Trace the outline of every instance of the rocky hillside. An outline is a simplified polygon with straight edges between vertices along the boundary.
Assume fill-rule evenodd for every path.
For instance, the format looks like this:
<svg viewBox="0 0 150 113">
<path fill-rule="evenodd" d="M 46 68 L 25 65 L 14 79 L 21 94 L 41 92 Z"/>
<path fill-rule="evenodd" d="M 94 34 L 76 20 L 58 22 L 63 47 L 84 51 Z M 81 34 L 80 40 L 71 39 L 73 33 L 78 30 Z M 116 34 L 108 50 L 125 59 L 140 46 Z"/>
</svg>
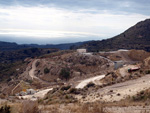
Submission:
<svg viewBox="0 0 150 113">
<path fill-rule="evenodd" d="M 58 51 L 60 50 L 56 49 L 46 49 L 32 48 L 27 48 L 29 49 L 24 49 L 12 51 L 0 51 L 0 63 L 12 63 L 17 61 L 21 61 L 25 59 L 26 58 L 31 57 L 31 58 L 40 56 L 46 54 L 47 54 Z"/>
<path fill-rule="evenodd" d="M 113 66 L 111 63 L 97 55 L 88 55 L 80 54 L 76 52 L 72 51 L 59 51 L 53 53 L 47 54 L 39 57 L 33 58 L 28 58 L 21 62 L 10 64 L 10 66 L 5 66 L 0 74 L 0 80 L 5 83 L 1 83 L 0 85 L 2 86 L 6 85 L 5 86 L 4 88 L 0 88 L 0 92 L 1 91 L 7 90 L 5 92 L 7 95 L 13 86 L 14 87 L 22 80 L 26 82 L 32 86 L 32 88 L 39 89 L 44 87 L 67 84 L 76 85 L 77 81 L 87 79 L 87 78 L 96 76 L 101 75 L 113 70 Z"/>
<path fill-rule="evenodd" d="M 27 58 L 33 58 L 38 57 L 38 56 L 47 54 L 58 51 L 58 49 L 45 49 L 31 48 L 27 48 L 29 49 L 25 49 L 13 51 L 4 51 L 0 52 L 0 64 L 1 62 L 0 69 L 0 81 L 10 80 L 10 77 L 15 77 L 20 75 L 24 70 L 26 68 L 27 62 L 23 61 Z"/>
<path fill-rule="evenodd" d="M 93 41 L 83 45 L 84 46 L 80 46 L 86 48 L 90 51 L 98 51 L 105 50 L 105 51 L 109 50 L 126 49 L 139 49 L 143 50 L 150 51 L 150 19 L 146 19 L 148 20 L 142 21 L 138 23 L 134 26 L 130 28 L 124 32 L 119 35 L 109 39 L 100 41 Z"/>
<path fill-rule="evenodd" d="M 103 59 L 98 56 L 91 56 L 75 53 L 77 52 L 70 52 L 68 53 L 61 53 L 61 55 L 60 55 L 56 53 L 53 53 L 57 55 L 51 56 L 46 56 L 46 58 L 40 58 L 36 64 L 37 64 L 37 67 L 35 71 L 36 76 L 41 78 L 42 79 L 46 81 L 49 81 L 54 82 L 58 80 L 58 78 L 65 81 L 69 79 L 70 80 L 75 81 L 79 79 L 86 78 L 89 76 L 94 76 L 100 74 L 107 73 L 105 72 L 109 69 L 111 69 L 111 67 L 109 67 L 109 63 L 108 61 Z"/>
<path fill-rule="evenodd" d="M 25 81 L 32 80 L 34 85 L 35 80 L 41 82 L 42 84 L 49 83 L 49 85 L 65 83 L 69 83 L 73 84 L 80 80 L 85 79 L 89 77 L 105 74 L 108 72 L 113 70 L 113 65 L 109 62 L 106 60 L 102 58 L 97 55 L 88 55 L 80 54 L 76 52 L 72 51 L 61 51 L 57 52 L 45 55 L 34 59 L 29 59 L 25 61 L 29 62 L 25 72 L 20 75 L 19 78 Z M 34 75 L 33 74 L 31 75 L 30 72 L 32 68 Z M 34 76 L 34 80 L 30 79 L 32 78 L 31 76 Z"/>
</svg>

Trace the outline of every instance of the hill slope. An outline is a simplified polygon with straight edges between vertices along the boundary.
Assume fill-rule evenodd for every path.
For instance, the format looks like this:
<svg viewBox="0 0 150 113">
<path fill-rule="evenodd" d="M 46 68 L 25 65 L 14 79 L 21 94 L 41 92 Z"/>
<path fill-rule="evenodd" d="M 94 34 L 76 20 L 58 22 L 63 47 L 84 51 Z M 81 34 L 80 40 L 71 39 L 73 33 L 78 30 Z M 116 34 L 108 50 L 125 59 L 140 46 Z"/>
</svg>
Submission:
<svg viewBox="0 0 150 113">
<path fill-rule="evenodd" d="M 90 51 L 109 50 L 126 49 L 142 49 L 148 51 L 150 51 L 150 19 L 146 19 L 148 20 L 142 21 L 138 23 L 134 26 L 130 28 L 123 33 L 119 35 L 109 39 L 100 41 L 92 41 L 88 43 L 87 43 L 80 47 L 82 47 L 86 48 Z"/>
</svg>

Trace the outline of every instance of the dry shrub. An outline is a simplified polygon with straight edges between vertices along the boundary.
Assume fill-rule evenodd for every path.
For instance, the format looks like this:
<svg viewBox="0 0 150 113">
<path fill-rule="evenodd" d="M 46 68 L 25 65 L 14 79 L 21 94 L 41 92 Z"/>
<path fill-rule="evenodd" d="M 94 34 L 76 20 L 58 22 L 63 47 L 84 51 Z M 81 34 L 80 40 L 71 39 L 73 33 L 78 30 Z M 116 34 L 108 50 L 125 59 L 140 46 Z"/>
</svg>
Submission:
<svg viewBox="0 0 150 113">
<path fill-rule="evenodd" d="M 6 105 L 1 107 L 0 108 L 0 113 L 10 113 L 11 111 L 10 110 L 10 106 Z"/>
<path fill-rule="evenodd" d="M 96 85 L 92 82 L 89 83 L 85 86 L 89 88 L 90 87 L 94 87 Z"/>
<path fill-rule="evenodd" d="M 98 103 L 92 103 L 88 104 L 85 104 L 81 106 L 79 113 L 108 113 L 104 111 L 104 106 L 102 104 Z"/>
<path fill-rule="evenodd" d="M 46 113 L 44 112 L 51 113 L 62 113 L 59 111 L 59 107 L 56 105 L 52 107 L 44 107 L 41 111 L 41 113 Z"/>
<path fill-rule="evenodd" d="M 26 100 L 22 102 L 22 106 L 21 110 L 22 108 L 21 113 L 40 113 L 40 112 L 38 108 L 38 103 L 36 101 L 32 101 Z"/>
<path fill-rule="evenodd" d="M 150 97 L 150 89 L 146 89 L 148 90 L 139 91 L 141 92 L 137 93 L 137 95 L 135 95 L 132 97 L 132 101 L 144 101 L 142 102 L 147 101 L 149 101 Z"/>
<path fill-rule="evenodd" d="M 47 112 L 48 113 L 108 113 L 105 108 L 105 106 L 104 106 L 100 103 L 98 103 L 94 102 L 96 103 L 92 103 L 82 104 L 84 103 L 80 104 L 73 104 L 69 105 L 71 104 L 66 105 L 62 105 L 62 104 L 58 106 L 58 105 L 49 106 L 45 107 L 41 110 L 42 112 L 43 113 Z"/>
</svg>

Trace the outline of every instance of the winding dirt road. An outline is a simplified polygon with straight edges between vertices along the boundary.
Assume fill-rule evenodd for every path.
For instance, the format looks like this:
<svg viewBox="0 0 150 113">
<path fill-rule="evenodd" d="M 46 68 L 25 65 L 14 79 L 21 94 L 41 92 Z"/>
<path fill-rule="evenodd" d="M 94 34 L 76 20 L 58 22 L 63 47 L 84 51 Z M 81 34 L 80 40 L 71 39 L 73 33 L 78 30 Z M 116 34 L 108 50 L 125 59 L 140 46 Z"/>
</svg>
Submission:
<svg viewBox="0 0 150 113">
<path fill-rule="evenodd" d="M 41 90 L 36 93 L 32 95 L 19 96 L 19 98 L 28 99 L 33 100 L 37 100 L 37 98 L 43 98 L 48 92 L 49 91 L 53 89 L 54 88 L 49 88 L 47 89 Z M 33 61 L 31 70 L 29 71 L 29 75 L 32 79 L 32 80 L 36 79 L 37 80 L 42 84 L 50 84 L 50 83 L 45 81 L 41 79 L 36 76 L 35 75 L 34 73 L 36 69 L 36 62 L 40 59 L 37 59 Z"/>
<path fill-rule="evenodd" d="M 48 82 L 43 80 L 36 76 L 35 75 L 34 73 L 36 69 L 36 62 L 40 60 L 39 59 L 35 59 L 32 64 L 32 67 L 30 71 L 29 70 L 29 75 L 32 79 L 32 80 L 36 79 L 37 80 L 41 83 L 46 84 L 51 84 Z"/>
</svg>

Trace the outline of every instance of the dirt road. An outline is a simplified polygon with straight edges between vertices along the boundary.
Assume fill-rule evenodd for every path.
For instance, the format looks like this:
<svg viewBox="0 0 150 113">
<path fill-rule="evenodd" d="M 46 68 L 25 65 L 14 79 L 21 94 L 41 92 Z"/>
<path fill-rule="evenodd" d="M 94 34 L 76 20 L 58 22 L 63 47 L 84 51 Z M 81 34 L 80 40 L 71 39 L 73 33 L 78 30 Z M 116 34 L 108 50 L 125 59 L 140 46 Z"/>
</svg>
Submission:
<svg viewBox="0 0 150 113">
<path fill-rule="evenodd" d="M 133 96 L 137 94 L 137 92 L 139 92 L 146 89 L 150 88 L 150 75 L 146 75 L 142 77 L 137 79 L 131 80 L 121 83 L 116 84 L 102 88 L 98 90 L 98 91 L 91 94 L 86 97 L 85 101 L 93 102 L 94 101 L 99 100 L 107 102 L 120 101 L 122 99 L 124 99 L 129 96 Z M 81 100 L 82 102 L 82 99 Z"/>
<path fill-rule="evenodd" d="M 92 82 L 96 84 L 97 85 L 101 84 L 100 83 L 99 80 L 105 77 L 105 75 L 99 75 L 101 76 L 97 76 L 95 77 L 89 78 L 80 82 L 80 83 L 75 87 L 79 89 L 80 88 L 84 88 L 88 83 Z"/>
<path fill-rule="evenodd" d="M 32 95 L 19 96 L 19 98 L 28 99 L 33 100 L 37 100 L 37 98 L 43 98 L 49 91 L 53 89 L 54 88 L 50 88 L 48 89 L 40 90 L 40 91 Z"/>
<path fill-rule="evenodd" d="M 29 72 L 29 75 L 32 79 L 33 81 L 34 78 L 37 79 L 39 78 L 34 75 L 35 68 L 36 70 L 36 65 L 35 65 L 38 60 L 37 58 L 36 60 L 34 60 L 32 64 L 32 68 Z"/>
<path fill-rule="evenodd" d="M 31 80 L 35 79 L 37 80 L 42 84 L 51 84 L 48 82 L 43 80 L 36 76 L 35 75 L 34 73 L 36 69 L 36 62 L 40 60 L 39 59 L 35 59 L 32 64 L 32 67 L 30 71 L 29 72 L 29 76 L 33 79 Z"/>
</svg>

